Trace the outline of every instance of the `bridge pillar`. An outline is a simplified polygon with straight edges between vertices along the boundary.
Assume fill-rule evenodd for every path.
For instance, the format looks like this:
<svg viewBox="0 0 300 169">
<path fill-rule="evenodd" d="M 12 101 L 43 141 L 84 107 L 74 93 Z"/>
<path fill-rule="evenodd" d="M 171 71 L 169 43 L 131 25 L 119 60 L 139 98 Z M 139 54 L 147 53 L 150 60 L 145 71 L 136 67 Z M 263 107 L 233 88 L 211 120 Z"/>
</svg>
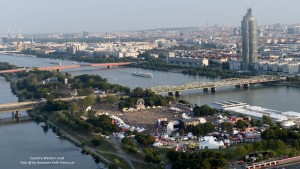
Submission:
<svg viewBox="0 0 300 169">
<path fill-rule="evenodd" d="M 216 92 L 216 88 L 214 87 L 212 87 L 211 90 L 212 93 L 215 93 Z"/>
<path fill-rule="evenodd" d="M 20 116 L 19 111 L 16 111 L 15 117 L 17 121 L 18 123 L 19 121 Z"/>
<path fill-rule="evenodd" d="M 209 89 L 208 91 L 208 88 L 203 88 L 203 92 L 206 93 L 208 93 Z"/>
<path fill-rule="evenodd" d="M 245 84 L 242 86 L 246 89 L 248 89 L 250 86 L 250 84 Z"/>
<path fill-rule="evenodd" d="M 12 113 L 12 119 L 16 118 L 15 117 L 15 115 L 13 111 Z"/>
<path fill-rule="evenodd" d="M 173 92 L 168 92 L 168 96 L 173 96 Z"/>
<path fill-rule="evenodd" d="M 241 88 L 241 85 L 237 85 L 234 87 L 238 88 Z"/>
<path fill-rule="evenodd" d="M 111 69 L 113 67 L 111 66 L 107 66 L 107 69 Z"/>
<path fill-rule="evenodd" d="M 179 97 L 180 96 L 180 92 L 178 91 L 176 91 L 175 94 L 176 97 Z"/>
</svg>

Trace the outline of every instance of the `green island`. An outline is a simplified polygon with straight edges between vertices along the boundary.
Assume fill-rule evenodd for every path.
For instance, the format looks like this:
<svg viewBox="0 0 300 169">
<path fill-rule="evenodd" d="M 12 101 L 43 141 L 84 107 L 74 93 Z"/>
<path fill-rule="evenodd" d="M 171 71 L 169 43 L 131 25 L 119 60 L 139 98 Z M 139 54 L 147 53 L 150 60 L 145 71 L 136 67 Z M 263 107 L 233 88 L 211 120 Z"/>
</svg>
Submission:
<svg viewBox="0 0 300 169">
<path fill-rule="evenodd" d="M 190 144 L 183 150 L 177 151 L 173 148 L 152 147 L 157 138 L 151 129 L 141 132 L 134 130 L 123 130 L 112 117 L 118 116 L 125 119 L 136 118 L 145 120 L 153 118 L 154 120 L 148 123 L 153 126 L 158 117 L 149 117 L 153 114 L 156 115 L 163 113 L 174 116 L 171 112 L 166 112 L 170 103 L 179 102 L 186 106 L 190 106 L 189 102 L 179 100 L 175 97 L 166 96 L 162 96 L 141 88 L 137 88 L 133 89 L 115 84 L 108 83 L 106 79 L 96 75 L 83 75 L 72 77 L 69 73 L 52 72 L 33 70 L 34 71 L 2 75 L 10 82 L 13 93 L 19 98 L 19 101 L 40 101 L 40 104 L 33 109 L 31 113 L 36 121 L 46 123 L 44 130 L 52 129 L 59 136 L 68 139 L 76 145 L 82 148 L 82 154 L 91 154 L 97 163 L 101 162 L 105 164 L 110 168 L 164 168 L 171 165 L 173 169 L 186 168 L 225 168 L 235 165 L 239 165 L 237 161 L 246 161 L 253 160 L 257 162 L 265 160 L 274 159 L 285 157 L 292 157 L 300 155 L 300 136 L 298 127 L 284 128 L 278 123 L 273 122 L 271 118 L 267 116 L 263 116 L 262 120 L 244 120 L 245 116 L 237 115 L 240 119 L 234 123 L 229 122 L 215 123 L 215 119 L 221 114 L 228 117 L 234 116 L 229 112 L 221 112 L 206 105 L 191 106 L 194 118 L 206 118 L 207 122 L 202 124 L 198 124 L 192 127 L 191 131 L 194 136 L 201 138 L 207 135 L 218 131 L 225 134 L 223 137 L 232 136 L 233 130 L 242 132 L 248 128 L 254 128 L 261 133 L 260 139 L 254 141 L 244 142 L 238 142 L 226 148 L 214 149 L 199 149 Z M 160 108 L 149 110 L 138 110 L 134 112 L 124 112 L 123 109 L 136 107 L 136 101 L 142 98 L 146 107 L 158 107 Z M 4 70 L 15 68 L 16 67 L 5 63 L 0 63 L 0 68 Z M 177 133 L 172 133 L 172 135 L 179 135 L 182 139 L 188 132 L 181 130 Z M 291 78 L 287 80 L 299 84 L 299 78 Z M 123 137 L 118 137 L 116 133 L 124 132 Z M 249 159 L 249 154 L 252 154 L 254 158 Z M 178 143 L 183 140 L 175 139 Z"/>
</svg>

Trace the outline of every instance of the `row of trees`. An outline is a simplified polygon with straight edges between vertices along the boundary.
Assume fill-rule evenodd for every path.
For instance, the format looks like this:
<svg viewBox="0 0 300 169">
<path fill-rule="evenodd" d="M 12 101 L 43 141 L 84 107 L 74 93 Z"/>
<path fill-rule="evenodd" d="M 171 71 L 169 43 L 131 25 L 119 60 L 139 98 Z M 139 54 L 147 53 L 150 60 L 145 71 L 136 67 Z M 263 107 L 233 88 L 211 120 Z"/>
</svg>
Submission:
<svg viewBox="0 0 300 169">
<path fill-rule="evenodd" d="M 271 152 L 272 155 L 268 157 L 270 158 L 285 155 L 290 156 L 294 156 L 298 153 L 295 147 L 291 148 L 287 145 L 281 140 L 276 140 L 273 139 L 269 140 L 264 140 L 251 143 L 244 146 L 238 146 L 234 153 L 239 155 L 240 157 L 244 158 L 248 153 L 259 152 Z"/>
<path fill-rule="evenodd" d="M 167 158 L 171 161 L 173 169 L 181 169 L 185 168 L 196 169 L 203 169 L 218 168 L 222 168 L 226 166 L 227 162 L 225 158 L 224 154 L 225 153 L 208 150 L 201 152 L 188 152 L 190 151 L 184 152 L 178 152 L 174 150 L 171 150 L 167 152 Z"/>
<path fill-rule="evenodd" d="M 139 87 L 136 88 L 131 91 L 130 96 L 130 97 L 125 98 L 121 98 L 120 102 L 119 103 L 119 108 L 121 109 L 125 108 L 134 107 L 136 106 L 136 103 L 139 98 L 143 98 L 145 102 L 145 106 L 166 106 L 170 103 L 169 102 L 176 100 L 173 97 L 165 96 L 158 95 L 153 92 L 152 92 L 149 90 L 145 90 Z"/>
</svg>

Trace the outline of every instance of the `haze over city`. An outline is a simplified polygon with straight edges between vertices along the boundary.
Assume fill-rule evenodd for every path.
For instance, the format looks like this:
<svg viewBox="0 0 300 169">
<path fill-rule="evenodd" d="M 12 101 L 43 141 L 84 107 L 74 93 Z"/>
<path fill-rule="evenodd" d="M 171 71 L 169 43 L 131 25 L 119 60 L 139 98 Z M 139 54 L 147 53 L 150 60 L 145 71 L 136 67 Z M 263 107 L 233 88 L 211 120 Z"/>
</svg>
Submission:
<svg viewBox="0 0 300 169">
<path fill-rule="evenodd" d="M 83 30 L 95 32 L 129 31 L 159 28 L 188 27 L 194 27 L 218 24 L 228 26 L 239 26 L 241 18 L 246 10 L 248 2 L 245 0 L 192 0 L 188 1 L 170 0 L 158 1 L 160 0 L 144 1 L 132 0 L 128 1 L 110 0 L 74 0 L 70 1 L 54 0 L 45 0 L 41 1 L 35 0 L 2 0 L 0 8 L 0 34 L 6 34 L 9 27 L 12 32 L 17 32 L 20 26 L 22 33 L 47 33 L 60 32 L 65 33 L 82 32 Z M 299 22 L 298 17 L 300 13 L 298 9 L 300 1 L 296 0 L 287 0 L 283 1 L 273 0 L 252 0 L 251 5 L 255 14 L 258 18 L 258 24 L 263 24 L 286 23 L 291 24 Z"/>
</svg>

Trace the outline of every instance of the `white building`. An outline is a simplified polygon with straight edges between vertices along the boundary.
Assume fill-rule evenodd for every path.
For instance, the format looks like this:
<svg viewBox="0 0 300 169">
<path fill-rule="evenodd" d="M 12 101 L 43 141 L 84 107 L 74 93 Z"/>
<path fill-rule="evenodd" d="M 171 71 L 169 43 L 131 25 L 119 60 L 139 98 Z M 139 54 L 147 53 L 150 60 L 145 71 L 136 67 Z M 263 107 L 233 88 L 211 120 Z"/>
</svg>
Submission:
<svg viewBox="0 0 300 169">
<path fill-rule="evenodd" d="M 218 149 L 222 147 L 224 147 L 224 142 L 222 141 L 216 141 L 216 138 L 212 136 L 203 136 L 205 137 L 200 137 L 199 140 L 199 149 Z"/>
<path fill-rule="evenodd" d="M 209 62 L 210 61 L 206 58 L 201 58 L 185 57 L 168 57 L 167 60 L 168 64 L 179 65 L 195 67 L 199 67 L 208 66 Z"/>
</svg>

